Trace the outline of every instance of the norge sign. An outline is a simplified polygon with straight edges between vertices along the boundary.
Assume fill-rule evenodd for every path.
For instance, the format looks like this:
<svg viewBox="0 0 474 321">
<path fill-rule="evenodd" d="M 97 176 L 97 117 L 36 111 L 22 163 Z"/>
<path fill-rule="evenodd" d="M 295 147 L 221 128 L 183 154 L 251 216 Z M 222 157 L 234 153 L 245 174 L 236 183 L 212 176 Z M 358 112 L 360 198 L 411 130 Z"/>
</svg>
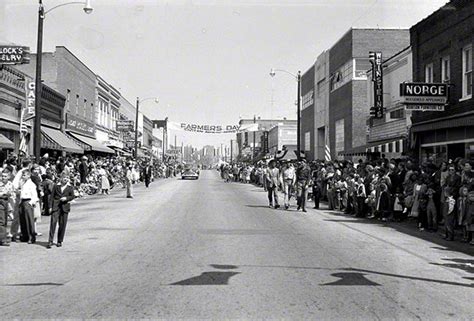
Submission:
<svg viewBox="0 0 474 321">
<path fill-rule="evenodd" d="M 401 83 L 400 86 L 400 90 L 401 102 L 405 104 L 416 104 L 443 105 L 447 103 L 448 97 L 448 85 L 443 83 Z"/>
</svg>

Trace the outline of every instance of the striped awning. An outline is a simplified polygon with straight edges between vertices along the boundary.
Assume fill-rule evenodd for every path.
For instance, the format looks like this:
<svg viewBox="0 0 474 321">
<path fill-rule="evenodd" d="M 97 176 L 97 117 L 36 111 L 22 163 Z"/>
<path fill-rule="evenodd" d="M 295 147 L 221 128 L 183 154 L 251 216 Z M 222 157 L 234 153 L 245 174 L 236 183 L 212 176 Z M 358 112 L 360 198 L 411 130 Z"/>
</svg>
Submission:
<svg viewBox="0 0 474 321">
<path fill-rule="evenodd" d="M 385 153 L 403 153 L 404 151 L 404 142 L 407 138 L 391 138 L 393 139 L 389 139 L 375 142 L 369 142 L 367 145 L 367 152 L 370 153 L 380 152 Z"/>
<path fill-rule="evenodd" d="M 0 134 L 0 148 L 3 149 L 14 149 L 14 143 L 11 141 L 6 137 L 2 134 Z"/>
<path fill-rule="evenodd" d="M 86 150 L 90 150 L 105 153 L 111 154 L 115 154 L 114 150 L 102 144 L 96 140 L 92 138 L 81 135 L 76 133 L 70 132 L 69 133 L 73 139 L 83 146 Z"/>
<path fill-rule="evenodd" d="M 83 154 L 84 150 L 71 139 L 69 138 L 62 132 L 60 130 L 42 126 L 41 129 L 43 137 L 42 142 L 42 148 L 65 151 L 71 153 L 79 154 Z"/>
</svg>

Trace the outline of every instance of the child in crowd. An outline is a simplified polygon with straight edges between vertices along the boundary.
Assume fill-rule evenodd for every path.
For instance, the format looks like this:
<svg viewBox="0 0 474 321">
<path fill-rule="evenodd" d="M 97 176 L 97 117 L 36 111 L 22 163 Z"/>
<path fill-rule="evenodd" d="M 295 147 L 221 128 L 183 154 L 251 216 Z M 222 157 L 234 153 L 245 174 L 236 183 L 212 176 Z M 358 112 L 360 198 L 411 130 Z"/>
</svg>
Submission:
<svg viewBox="0 0 474 321">
<path fill-rule="evenodd" d="M 444 191 L 445 199 L 443 211 L 445 224 L 445 235 L 444 239 L 451 241 L 454 240 L 455 215 L 455 209 L 456 201 L 453 196 L 452 189 L 447 186 Z"/>
</svg>

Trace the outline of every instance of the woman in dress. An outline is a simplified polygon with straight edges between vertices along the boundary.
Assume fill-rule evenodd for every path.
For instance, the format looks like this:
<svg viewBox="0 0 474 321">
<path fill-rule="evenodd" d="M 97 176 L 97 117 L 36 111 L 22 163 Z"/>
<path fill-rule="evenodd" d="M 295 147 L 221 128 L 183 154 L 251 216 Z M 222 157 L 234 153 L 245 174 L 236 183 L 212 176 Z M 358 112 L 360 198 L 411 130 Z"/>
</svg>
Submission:
<svg viewBox="0 0 474 321">
<path fill-rule="evenodd" d="M 109 194 L 110 186 L 110 185 L 107 172 L 102 165 L 99 165 L 97 174 L 98 173 L 100 185 L 101 194 Z"/>
</svg>

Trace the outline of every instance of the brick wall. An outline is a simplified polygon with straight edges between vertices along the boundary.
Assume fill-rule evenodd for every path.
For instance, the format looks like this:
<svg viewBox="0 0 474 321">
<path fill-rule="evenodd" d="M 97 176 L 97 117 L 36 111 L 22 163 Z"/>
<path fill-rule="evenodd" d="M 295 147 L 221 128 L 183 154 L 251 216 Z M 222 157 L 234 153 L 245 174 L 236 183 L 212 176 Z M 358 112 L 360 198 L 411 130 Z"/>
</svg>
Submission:
<svg viewBox="0 0 474 321">
<path fill-rule="evenodd" d="M 436 12 L 410 29 L 413 54 L 413 80 L 421 82 L 425 80 L 424 69 L 426 64 L 433 63 L 434 71 L 433 69 L 434 82 L 441 82 L 441 57 L 450 56 L 451 73 L 450 71 L 450 105 L 446 107 L 445 112 L 413 112 L 413 124 L 425 121 L 474 111 L 474 99 L 458 102 L 462 95 L 462 48 L 469 43 L 474 44 L 474 1 L 451 1 L 450 6 L 456 7 L 456 10 L 440 10 Z"/>
</svg>

